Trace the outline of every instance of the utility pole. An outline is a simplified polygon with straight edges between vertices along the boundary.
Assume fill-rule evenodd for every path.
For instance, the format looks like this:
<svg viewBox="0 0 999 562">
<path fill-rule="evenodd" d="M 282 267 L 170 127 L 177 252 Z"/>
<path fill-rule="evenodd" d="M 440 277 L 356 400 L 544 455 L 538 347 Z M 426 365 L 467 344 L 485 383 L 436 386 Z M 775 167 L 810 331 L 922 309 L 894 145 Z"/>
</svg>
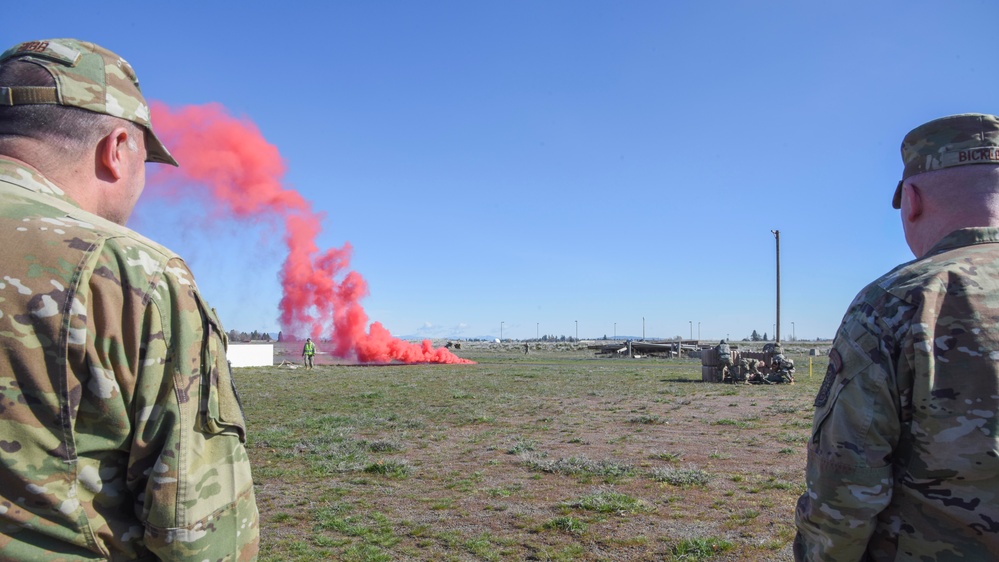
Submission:
<svg viewBox="0 0 999 562">
<path fill-rule="evenodd" d="M 775 236 L 776 244 L 776 315 L 775 334 L 774 341 L 778 344 L 780 341 L 780 320 L 781 316 L 780 309 L 780 298 L 781 294 L 780 287 L 780 234 L 779 230 L 772 230 L 773 235 Z"/>
<path fill-rule="evenodd" d="M 501 328 L 500 335 L 501 335 L 500 340 L 502 343 L 503 339 L 503 327 L 504 323 L 505 322 L 501 321 Z"/>
</svg>

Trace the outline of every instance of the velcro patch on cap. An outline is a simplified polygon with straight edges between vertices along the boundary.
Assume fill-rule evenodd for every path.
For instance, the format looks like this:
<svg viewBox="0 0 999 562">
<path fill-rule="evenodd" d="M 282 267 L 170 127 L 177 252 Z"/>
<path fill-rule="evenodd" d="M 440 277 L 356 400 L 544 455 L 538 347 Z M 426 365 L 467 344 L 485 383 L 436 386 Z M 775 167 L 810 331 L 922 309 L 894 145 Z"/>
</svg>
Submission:
<svg viewBox="0 0 999 562">
<path fill-rule="evenodd" d="M 57 89 L 53 87 L 33 87 L 25 86 L 23 87 L 0 87 L 0 105 L 4 106 L 8 106 L 28 104 L 59 104 Z"/>
<path fill-rule="evenodd" d="M 969 164 L 994 163 L 999 163 L 999 148 L 993 146 L 991 147 L 982 147 L 970 148 L 943 154 L 940 157 L 940 166 L 944 168 Z"/>
<path fill-rule="evenodd" d="M 77 50 L 62 44 L 48 41 L 32 41 L 23 43 L 11 50 L 7 58 L 17 57 L 26 55 L 49 60 L 72 67 L 76 66 L 84 54 Z"/>
<path fill-rule="evenodd" d="M 843 364 L 841 356 L 836 349 L 832 349 L 829 354 L 829 364 L 821 386 L 816 396 L 814 403 L 814 407 L 821 407 L 825 405 L 827 401 L 834 382 L 842 368 Z"/>
</svg>

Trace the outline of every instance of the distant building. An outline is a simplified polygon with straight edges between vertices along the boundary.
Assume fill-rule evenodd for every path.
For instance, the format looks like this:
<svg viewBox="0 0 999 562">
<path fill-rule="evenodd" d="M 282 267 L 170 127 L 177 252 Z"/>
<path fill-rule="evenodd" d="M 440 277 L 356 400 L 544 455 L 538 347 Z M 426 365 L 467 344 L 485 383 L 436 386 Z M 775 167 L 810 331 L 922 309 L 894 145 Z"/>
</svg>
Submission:
<svg viewBox="0 0 999 562">
<path fill-rule="evenodd" d="M 232 367 L 246 367 L 273 366 L 274 362 L 274 348 L 273 344 L 267 343 L 230 343 L 227 352 L 227 357 Z"/>
</svg>

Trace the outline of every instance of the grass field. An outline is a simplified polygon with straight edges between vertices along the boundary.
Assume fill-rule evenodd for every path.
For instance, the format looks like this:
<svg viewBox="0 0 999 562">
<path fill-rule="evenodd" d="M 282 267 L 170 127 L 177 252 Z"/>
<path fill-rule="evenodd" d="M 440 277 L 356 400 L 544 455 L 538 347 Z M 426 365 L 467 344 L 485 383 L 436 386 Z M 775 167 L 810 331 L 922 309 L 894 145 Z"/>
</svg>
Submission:
<svg viewBox="0 0 999 562">
<path fill-rule="evenodd" d="M 809 377 L 807 347 L 789 348 L 797 368 L 797 385 L 730 385 L 702 383 L 698 359 L 601 359 L 586 350 L 531 351 L 497 345 L 467 348 L 456 353 L 479 362 L 475 365 L 320 366 L 312 371 L 282 367 L 237 369 L 236 375 L 249 423 L 248 441 L 261 517 L 261 560 L 408 560 L 553 560 L 790 560 L 794 503 L 803 490 L 803 472 L 814 397 L 827 365 L 824 356 L 814 357 L 813 376 Z"/>
</svg>

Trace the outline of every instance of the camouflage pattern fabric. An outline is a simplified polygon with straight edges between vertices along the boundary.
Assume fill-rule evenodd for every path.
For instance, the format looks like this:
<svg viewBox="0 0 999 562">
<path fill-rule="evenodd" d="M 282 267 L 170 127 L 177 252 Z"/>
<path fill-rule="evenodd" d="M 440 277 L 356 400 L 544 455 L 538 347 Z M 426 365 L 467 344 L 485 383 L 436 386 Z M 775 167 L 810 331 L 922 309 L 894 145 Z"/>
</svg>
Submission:
<svg viewBox="0 0 999 562">
<path fill-rule="evenodd" d="M 806 471 L 806 490 L 796 507 L 797 534 L 794 546 L 796 560 L 820 561 L 867 560 L 994 560 L 999 548 L 999 324 L 999 228 L 967 228 L 950 233 L 923 258 L 899 266 L 861 291 L 848 309 L 830 352 L 830 364 L 817 396 Z"/>
<path fill-rule="evenodd" d="M 95 44 L 72 39 L 49 39 L 19 43 L 0 54 L 0 63 L 15 59 L 29 62 L 45 68 L 56 81 L 56 87 L 36 87 L 26 86 L 0 87 L 0 105 L 56 104 L 75 107 L 128 120 L 144 128 L 146 132 L 147 161 L 178 165 L 175 160 L 153 131 L 149 108 L 140 90 L 137 76 L 129 63 L 116 54 Z"/>
<path fill-rule="evenodd" d="M 900 209 L 902 185 L 907 178 L 927 172 L 958 166 L 982 164 L 999 164 L 999 117 L 987 114 L 970 113 L 947 116 L 923 124 L 910 131 L 904 138 L 901 145 L 901 154 L 904 165 L 902 179 L 898 182 L 892 201 L 893 208 Z"/>
<path fill-rule="evenodd" d="M 729 345 L 722 340 L 715 348 L 716 352 L 718 353 L 719 361 L 723 364 L 728 366 L 732 366 L 731 351 Z"/>
<path fill-rule="evenodd" d="M 254 560 L 258 549 L 258 517 L 245 441 L 245 423 L 225 354 L 228 341 L 214 311 L 203 301 L 184 262 L 173 253 L 131 231 L 80 209 L 55 185 L 30 168 L 0 157 L 0 344 L 0 559 L 41 561 L 162 559 L 169 560 Z"/>
<path fill-rule="evenodd" d="M 746 382 L 748 374 L 748 363 L 745 358 L 740 358 L 736 364 L 728 369 L 728 381 L 726 382 L 737 383 Z"/>
</svg>

